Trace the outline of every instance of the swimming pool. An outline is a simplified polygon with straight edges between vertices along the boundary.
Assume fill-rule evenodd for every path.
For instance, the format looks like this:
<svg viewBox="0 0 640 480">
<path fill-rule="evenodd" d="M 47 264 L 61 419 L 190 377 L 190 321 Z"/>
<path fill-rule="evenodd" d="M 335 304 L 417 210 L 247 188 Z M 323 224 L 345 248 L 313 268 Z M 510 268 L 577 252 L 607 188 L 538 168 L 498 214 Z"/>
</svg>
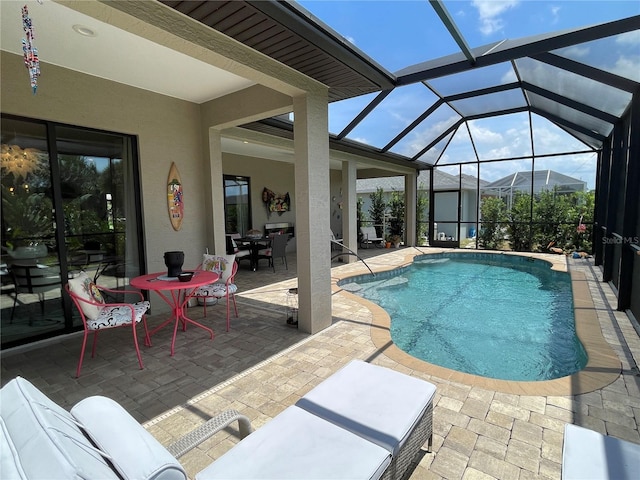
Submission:
<svg viewBox="0 0 640 480">
<path fill-rule="evenodd" d="M 587 363 L 587 354 L 576 336 L 570 276 L 566 273 L 550 270 L 548 262 L 523 256 L 479 253 L 449 253 L 417 256 L 412 265 L 373 276 L 365 275 L 342 280 L 339 286 L 381 305 L 391 317 L 391 338 L 399 348 L 415 357 L 436 365 L 485 377 L 507 380 L 530 381 L 555 379 L 579 372 Z"/>
</svg>

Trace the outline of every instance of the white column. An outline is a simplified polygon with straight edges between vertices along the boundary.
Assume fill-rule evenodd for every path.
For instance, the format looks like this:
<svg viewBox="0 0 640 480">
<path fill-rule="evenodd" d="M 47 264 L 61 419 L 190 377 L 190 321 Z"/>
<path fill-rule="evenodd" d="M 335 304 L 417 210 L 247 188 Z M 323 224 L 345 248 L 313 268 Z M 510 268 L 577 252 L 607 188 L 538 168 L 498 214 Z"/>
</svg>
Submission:
<svg viewBox="0 0 640 480">
<path fill-rule="evenodd" d="M 342 220 L 343 242 L 352 251 L 357 252 L 358 242 L 357 219 L 357 198 L 356 191 L 357 169 L 355 161 L 344 161 L 342 164 L 342 190 L 343 194 L 342 198 L 343 202 Z M 350 255 L 346 255 L 342 257 L 344 262 L 349 263 L 357 261 L 357 257 Z"/>
<path fill-rule="evenodd" d="M 417 184 L 418 172 L 405 175 L 405 220 L 406 224 L 405 239 L 405 245 L 410 246 L 414 246 L 418 245 L 417 238 Z"/>
<path fill-rule="evenodd" d="M 211 226 L 212 231 L 207 233 L 213 244 L 207 245 L 210 253 L 214 253 L 220 255 L 226 254 L 225 228 L 224 195 L 223 168 L 222 161 L 222 151 L 220 130 L 210 128 L 208 137 L 209 139 L 209 169 L 210 197 L 212 216 Z"/>
<path fill-rule="evenodd" d="M 298 313 L 299 329 L 308 333 L 316 333 L 331 325 L 330 254 L 330 199 L 328 123 L 328 108 L 327 91 L 320 93 L 308 93 L 294 98 L 294 125 L 296 225 L 298 287 L 299 312 Z"/>
</svg>

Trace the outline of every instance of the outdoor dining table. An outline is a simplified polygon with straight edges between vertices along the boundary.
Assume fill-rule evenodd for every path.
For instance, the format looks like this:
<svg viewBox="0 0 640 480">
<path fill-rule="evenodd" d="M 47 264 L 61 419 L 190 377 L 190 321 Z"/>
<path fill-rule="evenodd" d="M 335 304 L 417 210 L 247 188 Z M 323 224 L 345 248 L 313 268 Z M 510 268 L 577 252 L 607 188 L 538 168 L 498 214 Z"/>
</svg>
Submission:
<svg viewBox="0 0 640 480">
<path fill-rule="evenodd" d="M 259 255 L 259 249 L 268 247 L 271 241 L 271 237 L 253 237 L 247 236 L 234 240 L 240 245 L 249 246 L 250 254 L 250 266 L 253 271 L 257 271 L 258 267 Z"/>
<path fill-rule="evenodd" d="M 141 290 L 154 291 L 172 308 L 172 315 L 164 322 L 152 330 L 149 334 L 150 336 L 156 333 L 161 329 L 173 322 L 174 328 L 171 345 L 171 351 L 170 355 L 173 356 L 175 351 L 175 343 L 179 324 L 182 323 L 183 331 L 186 331 L 187 323 L 192 324 L 206 331 L 210 334 L 210 338 L 214 339 L 214 334 L 213 330 L 187 317 L 185 313 L 185 309 L 189 300 L 193 295 L 198 287 L 216 282 L 219 278 L 218 274 L 214 272 L 198 270 L 194 272 L 192 279 L 187 282 L 181 282 L 175 277 L 168 277 L 165 272 L 152 273 L 136 277 L 130 280 L 130 285 Z"/>
</svg>

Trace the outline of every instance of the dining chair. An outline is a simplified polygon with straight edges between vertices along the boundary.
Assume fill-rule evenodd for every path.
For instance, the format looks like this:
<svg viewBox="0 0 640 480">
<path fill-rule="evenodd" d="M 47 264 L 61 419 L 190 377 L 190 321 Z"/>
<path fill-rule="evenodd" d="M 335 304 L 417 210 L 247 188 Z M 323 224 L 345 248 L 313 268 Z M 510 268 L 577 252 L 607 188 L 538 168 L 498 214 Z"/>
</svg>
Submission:
<svg viewBox="0 0 640 480">
<path fill-rule="evenodd" d="M 92 359 L 95 355 L 98 333 L 102 330 L 121 327 L 131 326 L 136 351 L 140 369 L 144 368 L 139 348 L 136 327 L 138 323 L 142 322 L 145 334 L 144 341 L 145 346 L 152 346 L 146 323 L 146 313 L 150 306 L 149 302 L 145 301 L 141 292 L 129 290 L 115 290 L 96 285 L 85 272 L 81 272 L 78 276 L 68 281 L 65 288 L 79 311 L 84 327 L 84 333 L 81 351 L 76 373 L 76 377 L 80 376 L 88 334 L 93 331 Z M 133 303 L 106 303 L 103 295 L 107 293 L 120 295 L 129 294 L 140 298 L 140 301 Z"/>
<path fill-rule="evenodd" d="M 275 267 L 274 258 L 280 258 L 282 259 L 286 269 L 288 270 L 286 255 L 286 248 L 289 238 L 288 234 L 277 234 L 272 236 L 270 248 L 259 251 L 259 258 L 268 258 L 274 273 L 275 273 Z"/>
<path fill-rule="evenodd" d="M 235 260 L 237 255 L 216 255 L 204 254 L 202 263 L 196 270 L 206 270 L 218 273 L 220 277 L 218 281 L 214 283 L 202 286 L 197 288 L 193 296 L 203 303 L 204 313 L 205 317 L 207 313 L 207 300 L 213 298 L 217 299 L 226 298 L 226 331 L 230 330 L 230 301 L 233 301 L 236 319 L 238 317 L 238 313 L 235 295 L 237 291 L 237 287 L 235 283 L 235 276 L 238 268 L 238 264 Z"/>
<path fill-rule="evenodd" d="M 241 238 L 241 235 L 237 233 L 227 235 L 228 242 L 230 243 L 230 248 L 227 249 L 227 254 L 235 254 L 235 260 L 239 263 L 242 259 L 251 260 L 251 252 L 250 248 L 240 248 L 236 241 Z"/>
<path fill-rule="evenodd" d="M 54 267 L 38 264 L 24 264 L 14 263 L 9 267 L 9 271 L 14 283 L 14 300 L 9 324 L 13 322 L 14 315 L 18 299 L 18 295 L 23 294 L 37 294 L 41 309 L 41 314 L 44 315 L 45 309 L 45 293 L 52 290 L 56 290 L 60 291 L 61 285 L 60 271 L 58 267 Z M 31 326 L 33 321 L 30 316 L 29 325 Z"/>
</svg>

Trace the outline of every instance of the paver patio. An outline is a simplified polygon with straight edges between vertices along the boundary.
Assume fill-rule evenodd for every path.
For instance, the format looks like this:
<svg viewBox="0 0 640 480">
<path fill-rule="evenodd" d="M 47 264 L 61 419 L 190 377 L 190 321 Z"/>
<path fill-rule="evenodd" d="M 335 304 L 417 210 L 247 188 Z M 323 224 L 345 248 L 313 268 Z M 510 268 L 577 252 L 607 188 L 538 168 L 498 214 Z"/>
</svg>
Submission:
<svg viewBox="0 0 640 480">
<path fill-rule="evenodd" d="M 333 326 L 315 335 L 307 335 L 285 325 L 286 291 L 295 284 L 295 263 L 290 255 L 289 270 L 240 271 L 238 303 L 240 318 L 232 320 L 231 332 L 224 332 L 224 308 L 212 308 L 204 321 L 213 324 L 217 337 L 211 342 L 196 328 L 179 334 L 174 358 L 169 356 L 170 330 L 164 330 L 153 337 L 154 347 L 142 350 L 145 369 L 139 371 L 129 331 L 109 332 L 100 339 L 97 358 L 86 358 L 81 378 L 73 379 L 80 341 L 78 335 L 56 341 L 55 346 L 3 353 L 1 369 L 3 384 L 18 374 L 28 378 L 59 404 L 68 407 L 87 395 L 106 394 L 122 404 L 165 446 L 224 409 L 233 408 L 248 416 L 257 429 L 354 357 L 423 378 L 438 386 L 434 406 L 434 453 L 419 453 L 410 479 L 493 479 L 559 478 L 564 424 L 570 422 L 640 444 L 637 421 L 640 416 L 640 378 L 636 362 L 640 354 L 640 338 L 626 314 L 610 308 L 615 299 L 610 286 L 597 281 L 598 271 L 589 260 L 569 259 L 571 269 L 585 272 L 604 336 L 620 358 L 622 373 L 613 383 L 596 391 L 577 395 L 554 396 L 516 395 L 445 380 L 405 366 L 388 357 L 371 339 L 372 312 L 363 304 L 336 290 L 333 296 Z M 191 477 L 238 442 L 236 426 L 219 433 L 180 459 Z M 395 250 L 371 250 L 367 262 L 374 270 L 402 262 L 410 248 Z M 331 276 L 342 276 L 365 269 L 360 262 L 335 266 Z M 201 318 L 201 308 L 191 308 L 194 318 Z M 165 317 L 158 315 L 150 317 L 152 326 Z"/>
</svg>

